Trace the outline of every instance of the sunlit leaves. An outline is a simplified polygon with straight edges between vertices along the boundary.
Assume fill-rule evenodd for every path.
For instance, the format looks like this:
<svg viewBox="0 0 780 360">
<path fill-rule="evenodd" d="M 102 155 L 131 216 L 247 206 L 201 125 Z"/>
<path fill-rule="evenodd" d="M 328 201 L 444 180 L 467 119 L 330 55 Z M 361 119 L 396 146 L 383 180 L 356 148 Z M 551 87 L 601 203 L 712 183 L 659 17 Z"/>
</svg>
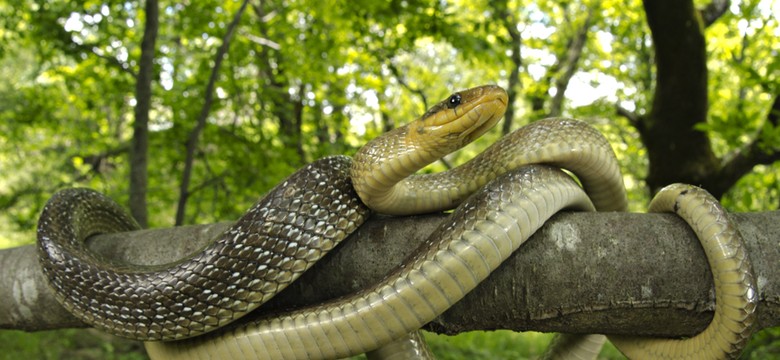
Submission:
<svg viewBox="0 0 780 360">
<path fill-rule="evenodd" d="M 764 124 L 766 113 L 775 95 L 780 93 L 778 82 L 777 54 L 780 50 L 776 42 L 778 30 L 777 20 L 767 13 L 762 11 L 758 1 L 741 2 L 717 22 L 710 26 L 706 31 L 710 41 L 708 47 L 711 84 L 710 91 L 710 121 L 706 124 L 701 124 L 700 129 L 709 131 L 716 151 L 723 155 L 754 140 L 759 134 L 759 130 Z"/>
<path fill-rule="evenodd" d="M 567 2 L 491 1 L 277 1 L 259 1 L 245 14 L 217 82 L 217 95 L 197 154 L 191 222 L 210 221 L 237 215 L 258 195 L 304 162 L 326 154 L 352 153 L 357 146 L 389 127 L 408 122 L 455 89 L 487 83 L 505 85 L 513 64 L 507 56 L 513 48 L 499 10 L 506 8 L 522 38 L 521 88 L 515 114 L 517 127 L 545 113 L 532 113 L 534 99 L 549 100 L 558 90 L 554 81 L 564 72 L 560 64 L 574 33 L 589 19 L 587 42 L 564 101 L 563 114 L 582 118 L 599 127 L 614 145 L 638 202 L 642 202 L 647 159 L 641 141 L 626 120 L 615 118 L 615 103 L 642 116 L 653 98 L 653 50 L 640 1 L 571 1 Z M 129 139 L 132 120 L 134 77 L 144 15 L 138 3 L 95 1 L 28 2 L 28 8 L 0 5 L 0 41 L 15 49 L 11 57 L 3 46 L 4 74 L 0 114 L 7 152 L 24 147 L 25 156 L 6 156 L 3 160 L 57 180 L 42 187 L 45 194 L 60 186 L 83 185 L 106 189 L 121 201 L 126 188 L 127 166 L 122 149 Z M 183 142 L 198 115 L 217 46 L 240 1 L 163 2 L 151 117 L 150 206 L 154 225 L 168 225 L 181 169 Z M 727 14 L 707 28 L 710 76 L 710 119 L 698 126 L 712 137 L 717 155 L 727 156 L 760 136 L 765 150 L 777 147 L 777 132 L 765 126 L 767 107 L 778 92 L 778 23 L 764 1 L 734 1 Z M 463 161 L 497 135 L 491 134 L 476 148 L 450 158 L 455 163 Z M 21 188 L 33 179 L 9 176 L 2 180 Z M 35 167 L 25 159 L 39 155 L 48 166 Z M 88 161 L 110 152 L 96 168 Z M 298 123 L 299 134 L 284 128 Z M 304 158 L 293 146 L 299 142 Z M 742 181 L 740 187 L 759 183 Z"/>
<path fill-rule="evenodd" d="M 513 65 L 509 55 L 515 49 L 521 53 L 519 96 L 515 104 L 515 128 L 548 113 L 550 98 L 557 93 L 571 39 L 588 20 L 586 43 L 563 102 L 563 115 L 581 118 L 599 129 L 612 144 L 625 175 L 632 211 L 643 211 L 649 195 L 644 181 L 648 169 L 647 151 L 631 120 L 615 114 L 616 103 L 638 116 L 647 115 L 654 95 L 654 51 L 641 0 L 509 1 L 369 0 L 340 1 L 260 0 L 245 12 L 216 82 L 216 96 L 196 154 L 187 223 L 204 223 L 235 218 L 263 193 L 308 160 L 331 154 L 352 154 L 359 145 L 389 128 L 412 120 L 429 106 L 458 89 L 492 82 L 506 87 Z M 126 158 L 135 101 L 133 96 L 144 16 L 140 2 L 87 0 L 21 1 L 17 4 L 0 3 L 0 220 L 0 245 L 33 241 L 36 216 L 51 193 L 61 187 L 84 186 L 95 188 L 125 203 L 129 169 Z M 203 0 L 162 3 L 151 112 L 148 202 L 151 226 L 172 225 L 186 139 L 200 112 L 215 52 L 241 1 Z M 780 145 L 780 128 L 767 123 L 768 108 L 780 91 L 780 30 L 777 0 L 732 1 L 728 12 L 706 29 L 709 82 L 708 119 L 697 126 L 709 136 L 716 154 L 725 161 L 758 138 L 761 151 L 776 151 Z M 724 196 L 723 203 L 732 211 L 762 211 L 780 207 L 780 164 L 757 166 Z M 473 146 L 446 159 L 455 165 L 468 159 L 499 137 L 494 130 Z M 522 43 L 513 45 L 508 28 L 520 31 Z M 506 28 L 501 10 L 511 15 Z M 427 171 L 446 167 L 439 162 Z"/>
<path fill-rule="evenodd" d="M 771 166 L 760 165 L 755 167 L 751 173 L 743 177 L 726 195 L 722 200 L 723 204 L 728 208 L 740 211 L 763 211 L 780 209 L 780 172 L 777 165 Z"/>
</svg>

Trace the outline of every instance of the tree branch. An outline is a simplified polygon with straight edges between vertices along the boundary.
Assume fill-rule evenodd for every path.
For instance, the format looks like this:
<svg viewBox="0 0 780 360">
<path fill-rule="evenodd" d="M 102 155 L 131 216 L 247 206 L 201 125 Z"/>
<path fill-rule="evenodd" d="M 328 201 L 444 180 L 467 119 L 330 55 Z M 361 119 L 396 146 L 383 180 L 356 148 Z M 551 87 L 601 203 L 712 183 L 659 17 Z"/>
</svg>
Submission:
<svg viewBox="0 0 780 360">
<path fill-rule="evenodd" d="M 432 330 L 445 333 L 501 328 L 521 330 L 643 334 L 665 336 L 685 336 L 698 332 L 711 320 L 713 305 L 712 281 L 703 252 L 693 234 L 678 217 L 667 214 L 596 213 L 564 213 L 555 216 L 480 286 L 427 327 Z M 377 281 L 415 250 L 445 217 L 440 215 L 398 218 L 374 217 L 336 250 L 263 308 L 271 311 L 309 304 L 350 293 Z M 0 328 L 34 330 L 84 326 L 57 304 L 38 265 L 34 245 L 0 251 L 0 267 L 15 270 L 0 278 Z M 134 263 L 159 264 L 171 261 L 197 250 L 230 224 L 220 223 L 99 236 L 89 244 L 94 251 L 117 260 Z M 780 232 L 780 211 L 759 213 L 732 214 L 747 244 L 759 285 L 758 326 L 762 328 L 780 324 L 780 250 L 772 236 Z"/>
<path fill-rule="evenodd" d="M 507 0 L 502 0 L 498 1 L 490 1 L 489 4 L 497 14 L 510 38 L 509 47 L 510 45 L 510 58 L 513 65 L 508 78 L 507 95 L 507 103 L 504 122 L 502 126 L 502 135 L 508 134 L 511 130 L 514 121 L 515 105 L 515 100 L 518 95 L 518 86 L 520 86 L 520 69 L 523 65 L 522 52 L 522 34 L 517 28 L 518 22 L 513 12 L 509 10 Z"/>
<path fill-rule="evenodd" d="M 396 79 L 401 86 L 419 97 L 422 101 L 423 109 L 428 109 L 428 103 L 427 98 L 424 92 L 420 89 L 412 86 L 406 81 L 405 77 L 398 68 L 391 60 L 386 62 L 387 67 Z"/>
<path fill-rule="evenodd" d="M 88 52 L 99 58 L 104 60 L 118 69 L 130 75 L 134 78 L 137 78 L 138 74 L 133 71 L 129 64 L 121 61 L 115 57 L 102 54 L 97 51 L 98 47 L 97 45 L 77 44 L 74 41 L 73 46 L 76 48 L 80 49 L 81 51 Z"/>
<path fill-rule="evenodd" d="M 733 156 L 721 167 L 716 175 L 710 177 L 711 183 L 702 185 L 718 197 L 734 185 L 739 179 L 752 170 L 755 165 L 768 165 L 780 160 L 780 148 L 771 149 L 767 149 L 764 143 L 762 133 L 766 131 L 776 131 L 780 125 L 780 95 L 776 95 L 763 127 L 756 138 L 744 148 L 739 151 Z"/>
<path fill-rule="evenodd" d="M 553 96 L 550 107 L 550 111 L 547 117 L 556 117 L 562 115 L 562 110 L 565 92 L 568 87 L 570 81 L 578 68 L 579 61 L 582 55 L 583 50 L 585 47 L 593 14 L 593 8 L 588 8 L 587 15 L 583 23 L 568 42 L 566 53 L 564 60 L 564 72 L 555 81 L 556 94 Z"/>
<path fill-rule="evenodd" d="M 186 145 L 186 158 L 180 186 L 180 193 L 177 208 L 175 224 L 182 225 L 185 217 L 186 204 L 190 194 L 189 187 L 196 148 L 200 134 L 205 127 L 207 118 L 212 105 L 214 88 L 222 62 L 228 51 L 232 37 L 238 24 L 240 19 L 246 8 L 249 0 L 244 1 L 229 25 L 215 56 L 215 61 L 206 88 L 204 102 L 196 124 L 190 133 Z"/>
<path fill-rule="evenodd" d="M 624 116 L 635 128 L 641 126 L 642 126 L 641 117 L 636 113 L 632 111 L 625 108 L 618 104 L 616 104 L 616 113 L 620 116 Z"/>
<path fill-rule="evenodd" d="M 702 19 L 703 25 L 704 27 L 708 27 L 720 18 L 728 9 L 730 5 L 730 0 L 713 0 L 703 8 L 698 11 Z"/>
<path fill-rule="evenodd" d="M 271 40 L 249 33 L 250 32 L 246 32 L 241 34 L 249 40 L 259 45 L 267 47 L 277 51 L 281 49 L 281 45 Z"/>
</svg>

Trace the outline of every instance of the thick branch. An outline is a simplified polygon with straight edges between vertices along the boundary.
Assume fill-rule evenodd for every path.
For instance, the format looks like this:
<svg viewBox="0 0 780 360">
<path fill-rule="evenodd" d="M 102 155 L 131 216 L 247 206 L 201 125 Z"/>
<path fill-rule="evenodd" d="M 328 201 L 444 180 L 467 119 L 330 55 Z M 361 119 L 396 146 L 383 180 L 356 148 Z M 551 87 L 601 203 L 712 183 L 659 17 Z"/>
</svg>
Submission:
<svg viewBox="0 0 780 360">
<path fill-rule="evenodd" d="M 453 333 L 476 329 L 506 328 L 520 330 L 651 334 L 671 336 L 689 335 L 702 329 L 711 320 L 712 283 L 703 253 L 691 231 L 676 216 L 665 214 L 596 213 L 569 213 L 555 216 L 485 282 L 428 327 L 435 331 Z M 271 309 L 288 308 L 347 294 L 376 281 L 416 249 L 442 219 L 443 214 L 421 217 L 393 218 L 373 218 L 338 249 L 267 305 Z M 57 304 L 45 283 L 32 246 L 0 251 L 0 267 L 15 270 L 0 278 L 0 328 L 32 330 L 83 326 Z M 90 245 L 94 250 L 112 258 L 137 263 L 163 263 L 195 251 L 228 225 L 223 223 L 98 236 Z M 780 274 L 780 251 L 773 234 L 780 233 L 780 211 L 733 215 L 747 243 L 759 284 L 758 324 L 760 328 L 780 325 Z"/>
</svg>

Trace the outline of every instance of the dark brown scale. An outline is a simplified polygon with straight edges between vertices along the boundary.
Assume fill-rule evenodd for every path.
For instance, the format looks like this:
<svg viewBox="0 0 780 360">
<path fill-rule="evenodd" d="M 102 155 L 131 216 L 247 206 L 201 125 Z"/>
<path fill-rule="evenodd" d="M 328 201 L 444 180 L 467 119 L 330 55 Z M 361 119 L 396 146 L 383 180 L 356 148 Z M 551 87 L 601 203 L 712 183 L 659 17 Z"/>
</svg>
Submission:
<svg viewBox="0 0 780 360">
<path fill-rule="evenodd" d="M 38 247 L 44 271 L 60 302 L 82 320 L 95 327 L 116 335 L 141 340 L 169 340 L 195 336 L 231 322 L 265 302 L 291 282 L 355 229 L 366 219 L 368 211 L 355 194 L 348 176 L 351 159 L 342 155 L 318 160 L 295 173 L 260 200 L 234 225 L 208 246 L 188 259 L 170 266 L 134 266 L 112 263 L 90 252 L 83 243 L 89 236 L 108 231 L 119 232 L 137 230 L 138 226 L 126 212 L 105 196 L 88 189 L 68 189 L 55 194 L 43 210 L 38 227 Z"/>
</svg>

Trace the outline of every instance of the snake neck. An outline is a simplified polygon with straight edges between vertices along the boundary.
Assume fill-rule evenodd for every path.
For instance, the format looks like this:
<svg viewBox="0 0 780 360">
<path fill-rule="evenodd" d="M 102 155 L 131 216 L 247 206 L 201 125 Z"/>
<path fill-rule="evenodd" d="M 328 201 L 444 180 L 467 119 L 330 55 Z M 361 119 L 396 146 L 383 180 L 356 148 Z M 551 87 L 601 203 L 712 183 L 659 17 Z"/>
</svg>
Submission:
<svg viewBox="0 0 780 360">
<path fill-rule="evenodd" d="M 425 190 L 436 192 L 444 189 L 418 180 L 425 175 L 412 175 L 417 171 L 452 151 L 446 147 L 440 146 L 422 146 L 417 142 L 409 141 L 409 135 L 412 130 L 410 126 L 406 125 L 395 129 L 376 139 L 372 142 L 372 146 L 364 146 L 354 157 L 353 165 L 350 174 L 356 191 L 360 196 L 364 203 L 371 204 L 372 209 L 385 214 L 398 215 L 413 213 L 428 212 L 416 205 L 410 209 L 406 204 L 419 202 L 423 203 L 431 201 L 430 194 L 423 196 Z M 401 212 L 404 208 L 408 208 L 406 212 Z"/>
<path fill-rule="evenodd" d="M 376 211 L 392 215 L 405 215 L 440 211 L 454 208 L 477 190 L 499 175 L 528 164 L 551 164 L 571 171 L 580 181 L 599 211 L 624 211 L 627 207 L 627 200 L 621 172 L 611 146 L 599 132 L 585 123 L 568 119 L 547 119 L 530 124 L 499 140 L 475 158 L 455 168 L 435 174 L 413 174 L 424 166 L 455 150 L 444 147 L 420 147 L 409 145 L 405 138 L 410 129 L 406 127 L 396 129 L 394 134 L 380 138 L 378 143 L 363 148 L 355 157 L 351 174 L 356 190 L 363 201 Z"/>
</svg>

